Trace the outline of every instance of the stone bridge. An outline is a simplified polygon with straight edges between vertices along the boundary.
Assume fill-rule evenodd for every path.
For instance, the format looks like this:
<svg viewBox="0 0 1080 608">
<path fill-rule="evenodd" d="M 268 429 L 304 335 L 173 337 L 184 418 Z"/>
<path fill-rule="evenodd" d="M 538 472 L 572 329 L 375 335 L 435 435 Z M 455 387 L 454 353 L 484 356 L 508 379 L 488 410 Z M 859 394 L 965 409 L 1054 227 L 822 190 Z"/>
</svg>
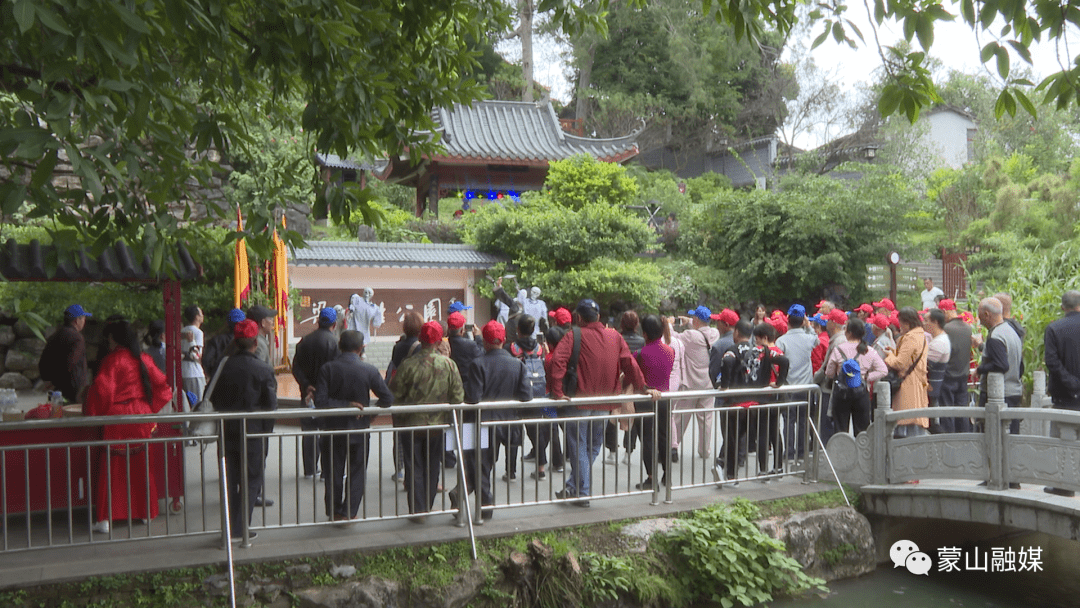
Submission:
<svg viewBox="0 0 1080 608">
<path fill-rule="evenodd" d="M 840 481 L 860 487 L 867 512 L 885 516 L 929 518 L 1000 525 L 1041 532 L 1071 540 L 1080 540 L 1080 499 L 1045 493 L 1042 488 L 1049 486 L 1080 492 L 1080 413 L 1050 409 L 1043 372 L 1035 372 L 1035 388 L 1029 409 L 1005 407 L 1003 375 L 991 374 L 988 381 L 988 402 L 986 408 L 942 407 L 931 410 L 938 417 L 969 417 L 982 424 L 983 432 L 929 435 L 899 439 L 892 437 L 898 421 L 927 415 L 927 410 L 891 411 L 889 386 L 882 382 L 876 388 L 879 406 L 870 427 L 856 438 L 845 432 L 832 436 L 826 451 Z M 1011 435 L 1008 431 L 1011 420 L 1021 420 L 1021 434 Z M 823 478 L 833 473 L 822 469 Z"/>
</svg>

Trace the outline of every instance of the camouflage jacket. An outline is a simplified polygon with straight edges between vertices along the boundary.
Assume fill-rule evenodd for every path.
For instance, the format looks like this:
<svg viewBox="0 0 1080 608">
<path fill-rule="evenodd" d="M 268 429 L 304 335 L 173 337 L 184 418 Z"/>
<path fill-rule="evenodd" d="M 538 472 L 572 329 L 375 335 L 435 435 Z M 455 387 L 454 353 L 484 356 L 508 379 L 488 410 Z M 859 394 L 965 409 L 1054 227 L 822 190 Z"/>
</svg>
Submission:
<svg viewBox="0 0 1080 608">
<path fill-rule="evenodd" d="M 461 403 L 465 397 L 462 380 L 456 364 L 452 360 L 430 348 L 422 348 L 419 352 L 403 361 L 390 382 L 390 386 L 396 405 L 410 405 L 443 403 L 456 404 Z M 414 426 L 445 423 L 449 421 L 449 414 L 431 412 L 411 414 L 395 417 L 395 426 Z"/>
</svg>

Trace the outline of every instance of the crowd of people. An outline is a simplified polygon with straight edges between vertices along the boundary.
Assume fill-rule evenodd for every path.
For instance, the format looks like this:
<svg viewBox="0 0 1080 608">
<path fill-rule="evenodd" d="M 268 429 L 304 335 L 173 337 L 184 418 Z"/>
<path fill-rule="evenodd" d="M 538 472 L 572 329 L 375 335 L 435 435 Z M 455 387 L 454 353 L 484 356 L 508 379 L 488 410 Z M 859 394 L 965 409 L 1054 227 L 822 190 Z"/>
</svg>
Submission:
<svg viewBox="0 0 1080 608">
<path fill-rule="evenodd" d="M 799 303 L 783 311 L 760 306 L 745 316 L 727 308 L 715 314 L 703 305 L 675 318 L 624 310 L 604 321 L 598 303 L 585 298 L 571 310 L 560 306 L 538 320 L 512 299 L 504 323 L 494 319 L 478 329 L 466 324 L 466 305 L 452 302 L 446 322 L 425 319 L 409 310 L 385 373 L 364 361 L 365 333 L 357 329 L 335 330 L 341 319 L 332 307 L 319 311 L 318 328 L 297 344 L 292 368 L 305 406 L 323 409 L 356 408 L 357 415 L 313 418 L 301 422 L 307 433 L 302 444 L 303 475 L 325 479 L 325 515 L 335 521 L 355 520 L 365 491 L 369 438 L 371 395 L 378 406 L 528 401 L 541 396 L 564 402 L 576 397 L 647 395 L 648 399 L 601 405 L 564 405 L 525 410 L 480 407 L 466 412 L 464 443 L 480 441 L 481 450 L 464 450 L 463 474 L 468 493 L 479 492 L 482 517 L 493 515 L 495 469 L 505 447 L 505 482 L 516 481 L 518 462 L 535 462 L 532 479 L 547 480 L 550 467 L 567 474 L 555 496 L 571 505 L 589 507 L 594 465 L 606 447 L 608 464 L 618 463 L 620 425 L 627 454 L 640 440 L 645 474 L 636 488 L 646 490 L 668 484 L 669 467 L 685 457 L 709 459 L 717 485 L 737 484 L 739 478 L 781 475 L 785 460 L 801 460 L 814 446 L 805 425 L 815 420 L 824 444 L 835 432 L 863 433 L 872 422 L 876 382 L 889 382 L 893 410 L 922 410 L 897 424 L 894 437 L 978 431 L 969 417 L 934 416 L 933 407 L 970 405 L 969 375 L 980 376 L 977 404 L 986 405 L 988 373 L 1004 373 L 1006 405 L 1019 407 L 1022 394 L 1024 328 L 1011 316 L 1011 297 L 1003 292 L 979 300 L 974 316 L 937 292 L 924 310 L 897 306 L 889 299 L 858 305 L 849 313 L 822 299 L 812 315 Z M 173 398 L 162 370 L 162 326 L 151 327 L 141 348 L 131 324 L 113 316 L 105 323 L 106 352 L 89 384 L 81 328 L 90 314 L 76 304 L 66 310 L 64 327 L 50 338 L 41 359 L 42 376 L 74 402 L 85 392 L 84 412 L 91 416 L 158 412 Z M 192 405 L 206 398 L 221 412 L 267 412 L 277 409 L 277 387 L 268 340 L 275 311 L 261 306 L 228 312 L 226 331 L 204 340 L 200 308 L 185 308 L 181 343 L 184 388 Z M 106 472 L 95 498 L 96 532 L 108 532 L 110 519 L 152 519 L 158 514 L 153 479 L 127 473 L 145 468 L 145 444 L 153 425 L 105 426 L 105 438 L 118 442 L 103 453 L 98 472 Z M 442 468 L 456 465 L 444 439 L 445 410 L 394 416 L 396 480 L 402 482 L 412 522 L 423 522 L 441 488 Z M 248 529 L 253 507 L 274 505 L 262 492 L 267 444 L 259 439 L 242 440 L 240 421 L 229 421 L 223 430 L 232 536 L 254 538 Z M 1061 298 L 1065 317 L 1045 329 L 1049 391 L 1055 407 L 1080 411 L 1080 292 L 1069 291 Z M 743 397 L 662 398 L 669 391 L 806 386 L 821 385 L 821 402 L 804 395 L 782 410 L 767 391 Z M 247 434 L 273 432 L 273 419 L 247 419 Z M 698 443 L 681 451 L 685 432 L 696 419 Z M 750 452 L 756 452 L 756 473 L 738 475 Z M 476 415 L 483 421 L 504 421 L 477 438 Z M 460 487 L 448 494 L 455 507 L 467 497 Z M 524 415 L 546 421 L 540 424 L 514 424 Z M 531 451 L 518 459 L 527 435 Z M 619 420 L 634 412 L 656 415 Z"/>
</svg>

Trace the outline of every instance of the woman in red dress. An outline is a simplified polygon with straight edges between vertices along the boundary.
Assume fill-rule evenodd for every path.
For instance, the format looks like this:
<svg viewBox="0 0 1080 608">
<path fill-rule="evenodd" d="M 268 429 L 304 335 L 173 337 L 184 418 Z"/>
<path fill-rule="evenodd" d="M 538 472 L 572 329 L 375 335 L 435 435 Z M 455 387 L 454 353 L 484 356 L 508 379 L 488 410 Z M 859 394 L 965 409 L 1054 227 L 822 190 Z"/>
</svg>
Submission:
<svg viewBox="0 0 1080 608">
<path fill-rule="evenodd" d="M 109 353 L 103 360 L 86 397 L 83 414 L 92 416 L 149 414 L 159 412 L 170 400 L 173 395 L 164 375 L 141 349 L 136 333 L 126 320 L 114 320 L 105 325 L 104 336 Z M 129 442 L 112 444 L 101 451 L 95 493 L 95 532 L 108 534 L 111 520 L 139 519 L 150 520 L 158 516 L 159 508 L 154 473 L 149 469 L 148 446 L 143 440 L 150 438 L 156 424 L 154 423 L 103 426 L 103 439 Z"/>
</svg>

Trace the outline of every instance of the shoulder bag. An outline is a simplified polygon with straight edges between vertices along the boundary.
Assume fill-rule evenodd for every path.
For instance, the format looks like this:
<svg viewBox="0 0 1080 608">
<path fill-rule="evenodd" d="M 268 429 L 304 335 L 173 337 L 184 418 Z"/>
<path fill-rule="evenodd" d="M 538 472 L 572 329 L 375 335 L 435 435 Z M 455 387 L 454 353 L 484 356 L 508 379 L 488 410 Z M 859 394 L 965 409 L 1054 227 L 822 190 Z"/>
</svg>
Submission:
<svg viewBox="0 0 1080 608">
<path fill-rule="evenodd" d="M 224 357 L 218 366 L 212 378 L 210 383 L 205 390 L 202 400 L 193 408 L 193 412 L 200 413 L 215 413 L 216 411 L 211 400 L 212 395 L 225 363 L 229 357 Z M 216 435 L 217 431 L 217 422 L 213 420 L 191 422 L 188 428 L 190 436 L 202 437 Z"/>
</svg>

